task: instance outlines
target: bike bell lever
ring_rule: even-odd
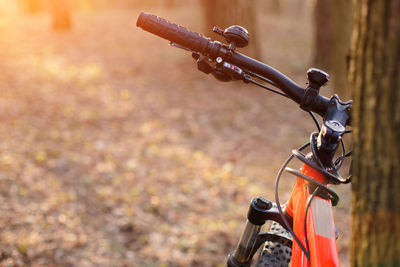
[[[249,43],[249,33],[246,28],[243,27],[239,25],[233,25],[223,30],[222,30],[216,26],[213,29],[214,32],[221,36],[223,36],[229,45],[228,49],[231,54],[234,50],[235,52],[236,47],[242,48],[248,45]]]

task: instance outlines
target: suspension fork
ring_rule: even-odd
[[[246,267],[250,266],[252,259],[258,248],[268,241],[274,241],[292,247],[292,240],[283,235],[277,234],[273,234],[265,232],[261,233],[261,229],[267,220],[275,221],[284,226],[283,221],[276,204],[260,196],[258,196],[252,200],[248,211],[246,224],[244,230],[236,248],[233,252],[229,254],[227,265],[230,267]]]
[[[286,228],[282,218],[276,205],[276,204],[260,196],[258,196],[252,200],[247,215],[247,221],[241,237],[238,244],[233,252],[229,254],[227,265],[230,267],[245,267],[250,266],[252,258],[257,251],[265,242],[270,241],[278,242],[287,246],[292,247],[292,240],[286,236],[278,234],[273,234],[265,232],[261,233],[261,228],[268,220],[277,222]]]

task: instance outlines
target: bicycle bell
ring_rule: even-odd
[[[237,25],[232,25],[223,31],[216,26],[213,29],[214,32],[224,37],[227,42],[235,47],[237,47],[241,48],[247,46],[249,42],[249,35],[248,31],[244,27]]]
[[[232,25],[224,30],[224,34],[223,34],[227,42],[230,43],[234,42],[236,46],[237,47],[241,48],[247,46],[249,42],[249,34],[247,30],[243,27],[238,25]]]

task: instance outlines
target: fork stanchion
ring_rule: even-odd
[[[236,248],[228,257],[228,261],[227,265],[231,267],[243,267],[250,266],[252,258],[255,252],[259,247],[257,242],[260,231],[262,227],[265,223],[267,219],[267,211],[271,209],[273,205],[272,202],[260,196],[258,196],[252,200],[248,212],[246,225],[241,237]]]

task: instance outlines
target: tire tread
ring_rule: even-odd
[[[256,266],[259,267],[286,267],[290,266],[291,257],[292,253],[292,249],[287,246],[277,242],[269,241],[265,243],[258,262]],[[272,222],[269,232],[271,233],[284,235],[291,239],[292,238],[289,232],[277,222]]]

